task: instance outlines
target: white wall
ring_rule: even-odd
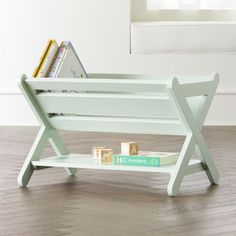
[[[221,76],[221,82],[218,95],[216,97],[206,123],[212,125],[236,125],[236,81],[234,78],[236,74],[236,55],[154,55],[150,56],[132,55],[129,54],[129,34],[130,12],[128,0],[72,0],[68,1],[64,0],[20,0],[1,1],[0,14],[0,27],[1,31],[0,44],[2,54],[0,58],[0,69],[1,73],[0,80],[1,84],[0,91],[0,104],[1,110],[0,125],[36,125],[37,122],[23,98],[19,93],[17,85],[17,81],[22,73],[31,74],[46,43],[49,38],[54,38],[59,41],[64,40],[71,40],[75,47],[84,65],[88,72],[134,73],[169,74],[186,74],[190,73],[203,74],[215,71],[219,72]]]

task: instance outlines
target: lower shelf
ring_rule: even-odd
[[[151,172],[159,173],[171,173],[176,165],[170,165],[157,167],[141,166],[132,166],[120,165],[102,164],[98,163],[98,161],[92,159],[92,155],[84,154],[72,154],[70,155],[53,157],[42,159],[39,161],[32,161],[32,165],[39,167],[54,167],[75,168],[95,169],[108,170],[129,171]],[[189,166],[198,166],[198,164],[200,168],[201,163],[200,160],[191,160]]]

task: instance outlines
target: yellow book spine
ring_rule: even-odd
[[[32,76],[34,77],[38,77],[38,76],[40,73],[42,67],[46,58],[48,53],[51,50],[49,50],[51,46],[55,40],[53,40],[49,39],[46,47],[41,57],[40,58],[39,64],[38,65],[35,69]]]

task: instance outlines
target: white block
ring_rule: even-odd
[[[123,142],[125,143],[121,143],[121,154],[124,155],[138,155],[138,144],[134,142]]]

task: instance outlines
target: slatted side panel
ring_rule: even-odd
[[[92,73],[94,74],[88,74],[89,78],[106,79],[125,79],[125,80],[129,79],[133,79],[143,81],[148,81],[150,80],[157,81],[160,83],[165,83],[165,84],[170,81],[172,81],[172,78],[178,78],[179,83],[186,86],[186,90],[184,87],[183,89],[187,91],[186,92],[190,89],[191,93],[194,89],[194,91],[202,91],[200,90],[207,91],[204,89],[209,89],[209,85],[211,86],[214,82],[215,80],[219,80],[219,74],[215,73],[211,73],[210,75],[181,75],[170,76],[161,75],[163,76],[150,75],[132,74],[126,75],[128,74],[98,74]]]
[[[167,80],[171,79],[171,76],[159,76],[155,75],[135,74],[101,74],[91,73],[87,75],[89,76],[87,77],[92,78],[96,78],[113,79],[133,79],[140,80],[144,79],[147,80],[164,81],[166,83]]]
[[[153,80],[166,83],[168,81],[172,80],[172,78],[177,77],[180,84],[189,84],[190,82],[190,86],[192,86],[191,83],[195,83],[195,86],[199,86],[197,85],[202,83],[200,82],[211,82],[213,78],[218,74],[214,73],[210,74],[212,75],[176,75],[172,76],[164,75],[159,76],[155,75],[151,75],[133,74],[98,74],[92,73],[87,75],[90,78],[117,79],[124,79],[147,80]]]
[[[53,127],[59,130],[93,131],[104,132],[145,133],[156,134],[156,133],[171,134],[183,134],[184,130],[178,119],[177,112],[168,94],[166,82],[159,82],[151,80],[97,79],[37,79],[35,80],[28,80],[28,83],[33,90],[44,91],[50,89],[52,92],[42,92],[37,94],[36,98],[43,111],[47,114],[63,114],[63,116],[50,116],[49,120]],[[73,90],[78,92],[67,92]],[[62,90],[67,91],[63,93]]]

